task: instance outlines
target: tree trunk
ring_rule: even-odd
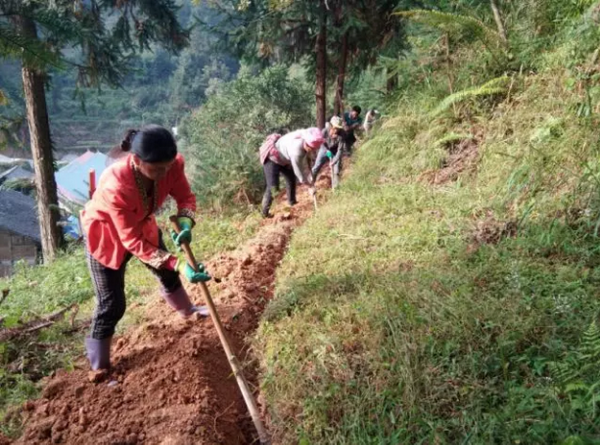
[[[326,76],[327,72],[326,35],[326,10],[324,0],[321,0],[320,4],[321,8],[321,20],[319,34],[316,41],[316,87],[315,92],[317,113],[317,127],[324,128],[326,120]]]
[[[340,59],[339,64],[336,89],[335,101],[334,106],[334,115],[340,115],[344,108],[343,100],[344,98],[344,88],[347,64],[348,48],[348,38],[347,33],[344,33],[342,39]]]
[[[33,161],[34,165],[38,213],[43,256],[45,262],[52,261],[55,257],[62,240],[60,229],[57,224],[59,219],[57,189],[55,181],[52,148],[45,92],[44,75],[31,68],[23,61],[22,77]],[[37,33],[35,24],[31,19],[24,17],[17,17],[16,21],[23,36],[33,39],[37,39]]]
[[[495,1],[496,0],[490,0],[491,9],[492,9],[494,17],[498,30],[499,33],[504,42],[507,42],[507,36],[506,32],[501,16],[499,9]]]
[[[386,85],[386,89],[388,93],[390,93],[394,91],[398,86],[398,75],[396,74],[391,74],[391,76],[388,72],[387,76]]]

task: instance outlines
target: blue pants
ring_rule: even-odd
[[[323,166],[327,163],[328,159],[326,154],[328,149],[324,146],[321,146],[318,153],[312,170],[312,174],[315,181],[319,172]],[[342,168],[342,156],[339,156],[336,162],[333,163],[331,167],[332,171],[332,188],[336,188],[339,184],[341,168]],[[333,161],[329,161],[330,163]]]

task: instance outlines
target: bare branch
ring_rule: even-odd
[[[57,321],[61,319],[64,313],[77,306],[72,304],[50,315],[34,320],[13,328],[8,328],[0,330],[0,342],[8,340],[23,335],[32,333],[52,325]]]

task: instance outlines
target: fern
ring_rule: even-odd
[[[488,49],[493,50],[505,47],[505,42],[499,33],[495,30],[489,27],[479,20],[473,17],[430,10],[413,10],[409,11],[402,11],[395,14],[419,23],[442,30],[452,36],[463,38],[466,36],[474,37],[481,41]]]
[[[593,365],[597,365],[600,357],[600,327],[599,329],[595,320],[594,320],[583,334],[582,342],[580,348],[580,358]]]
[[[577,364],[572,362],[568,359],[562,362],[552,362],[548,364],[549,371],[552,378],[558,386],[563,387],[574,381],[579,377],[579,373],[577,368]]]
[[[581,408],[594,405],[598,399],[597,395],[600,384],[599,364],[600,360],[600,329],[594,320],[583,334],[580,346],[564,359],[560,362],[553,362],[548,364],[549,371],[556,385],[560,387],[566,393],[572,395],[572,405]]]
[[[455,104],[472,99],[499,94],[503,94],[507,91],[511,78],[507,76],[502,76],[492,80],[480,86],[471,88],[457,92],[446,97],[435,109],[432,113],[433,116],[437,116],[447,110]]]

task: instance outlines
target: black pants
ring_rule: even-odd
[[[267,216],[273,199],[272,194],[272,188],[279,190],[279,183],[280,173],[284,176],[286,183],[287,200],[290,205],[296,204],[296,189],[297,181],[292,166],[283,166],[273,162],[268,158],[263,166],[266,182],[266,189],[263,197],[262,206],[262,212],[263,216]]]
[[[346,146],[346,151],[348,155],[351,155],[354,144],[357,140],[354,134],[354,131],[351,131],[346,134],[345,142]]]
[[[86,257],[96,297],[96,304],[91,327],[91,337],[95,339],[100,340],[110,337],[114,334],[116,326],[125,313],[126,306],[125,289],[125,273],[127,264],[133,255],[129,254],[118,270],[105,267],[92,257],[86,247]],[[146,266],[158,280],[164,292],[173,292],[183,286],[177,272],[165,269],[156,269],[150,266]],[[161,235],[159,232],[159,245],[161,249],[167,250]]]

